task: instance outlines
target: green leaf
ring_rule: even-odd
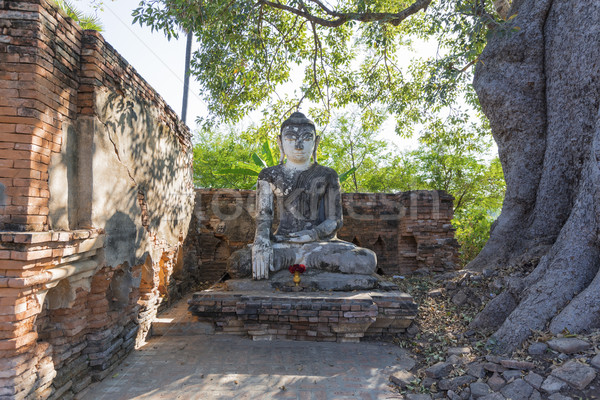
[[[258,173],[263,169],[261,166],[252,163],[242,162],[237,162],[233,165],[235,165],[235,167],[249,169],[254,171]]]
[[[95,15],[89,15],[85,14],[80,10],[75,7],[69,0],[55,0],[55,4],[64,11],[67,15],[69,17],[84,29],[89,30],[102,31],[103,27],[99,18]]]
[[[275,162],[271,148],[268,140],[265,140],[262,145],[262,153],[265,157],[266,164],[269,166],[275,166]]]
[[[358,169],[355,167],[354,167],[339,175],[339,179],[340,183],[341,183],[347,180],[348,177]]]
[[[257,176],[260,174],[254,170],[247,168],[226,168],[220,170],[216,172],[216,174],[221,175],[231,174],[234,175],[244,175]]]
[[[256,153],[253,153],[251,157],[255,164],[262,169],[263,168],[267,168],[268,166],[266,162]]]

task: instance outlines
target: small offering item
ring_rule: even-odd
[[[297,287],[298,286],[301,280],[300,276],[301,272],[302,274],[306,269],[305,265],[301,264],[296,264],[289,266],[289,269],[290,273],[294,275],[293,280],[293,281]]]

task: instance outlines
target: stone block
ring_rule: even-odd
[[[549,375],[544,381],[541,386],[541,390],[546,393],[550,394],[558,392],[563,388],[567,386],[567,384],[563,381],[554,377],[555,376]]]
[[[408,385],[417,380],[417,379],[414,374],[408,371],[404,370],[400,370],[390,375],[390,381],[395,384],[399,386],[401,388],[406,388]]]
[[[454,368],[451,363],[442,362],[438,362],[425,370],[426,376],[437,379],[447,377]]]
[[[591,367],[574,361],[570,361],[553,370],[551,375],[569,384],[576,389],[583,390],[591,382],[596,378],[596,371]]]
[[[591,345],[586,341],[576,338],[557,338],[548,341],[547,343],[549,347],[553,349],[562,353],[567,354],[577,353],[589,349]]]
[[[538,390],[540,389],[544,379],[543,377],[533,372],[529,372],[523,379],[533,387]]]
[[[495,391],[499,391],[501,388],[505,386],[506,382],[497,372],[493,372],[495,373],[488,379],[487,383],[492,390]]]
[[[486,383],[480,382],[475,382],[470,384],[470,388],[471,396],[476,399],[483,397],[491,393],[491,389],[490,388]]]
[[[528,384],[528,383],[521,379],[517,379],[503,387],[500,391],[506,398],[517,399],[529,399],[529,398],[533,392],[533,387]]]
[[[463,375],[465,376],[460,376],[453,378],[439,380],[438,385],[439,389],[444,390],[455,390],[460,387],[466,385],[470,384],[476,380],[475,378],[469,375]]]

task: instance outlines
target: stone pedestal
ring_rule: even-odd
[[[209,322],[213,324],[215,334],[222,333],[249,335],[254,340],[268,340],[277,339],[352,342],[358,342],[362,338],[391,338],[404,332],[416,316],[417,306],[410,295],[396,291],[330,292],[289,292],[229,291],[208,290],[195,293],[189,301],[189,311],[201,322]]]

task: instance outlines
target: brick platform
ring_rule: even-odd
[[[207,290],[194,294],[189,301],[189,311],[202,322],[213,322],[215,333],[249,335],[254,340],[265,340],[280,339],[349,342],[358,342],[362,338],[390,338],[405,331],[417,314],[417,306],[409,294],[397,292],[380,292],[290,293],[227,292],[212,290]]]

